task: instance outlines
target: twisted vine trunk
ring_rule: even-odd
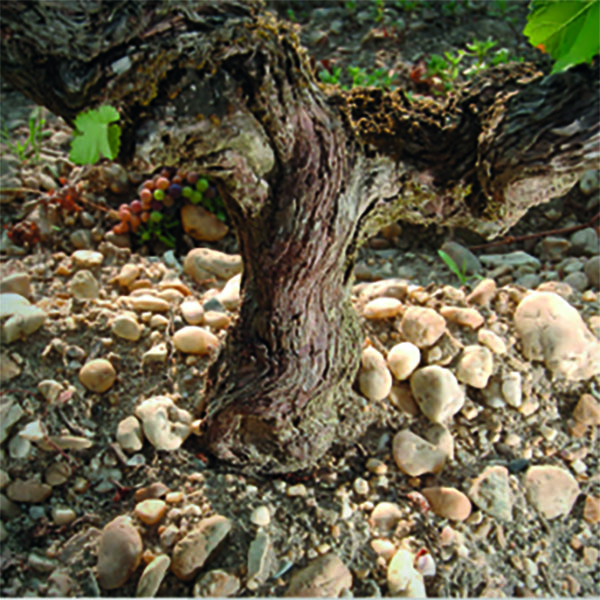
[[[209,450],[222,459],[264,471],[283,472],[307,468],[326,452],[336,436],[349,441],[367,425],[360,398],[351,389],[357,369],[362,338],[348,298],[356,249],[367,236],[392,220],[466,227],[490,236],[505,230],[530,207],[560,194],[576,182],[578,171],[597,165],[599,88],[597,68],[584,67],[546,78],[530,67],[514,65],[493,69],[444,104],[431,101],[410,102],[403,93],[364,89],[342,92],[320,86],[293,31],[263,12],[259,0],[172,3],[159,0],[116,0],[110,3],[75,0],[60,2],[14,0],[1,3],[0,24],[3,78],[71,123],[80,110],[109,101],[119,108],[123,130],[120,160],[145,162],[149,171],[161,165],[196,169],[217,181],[238,237],[244,264],[241,315],[228,333],[223,349],[211,368],[198,410],[205,418],[204,442]]]

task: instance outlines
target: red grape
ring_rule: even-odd
[[[156,187],[160,190],[165,190],[169,188],[170,182],[166,177],[159,177],[157,181],[156,182]]]
[[[186,178],[188,183],[192,184],[193,185],[197,182],[198,178],[198,173],[194,172],[189,172],[191,173],[188,173]]]
[[[146,180],[143,185],[143,187],[144,189],[153,190],[155,187],[154,181],[150,180]]]
[[[143,188],[140,192],[140,198],[142,202],[146,201],[150,201],[152,198],[152,192],[151,190],[147,188]]]
[[[165,195],[163,200],[162,201],[162,202],[165,207],[169,207],[173,205],[175,201],[173,197],[167,194],[168,195]]]
[[[148,211],[144,211],[140,214],[140,218],[141,222],[146,223],[149,219],[150,214]]]
[[[139,213],[141,212],[143,208],[142,204],[139,200],[135,200],[130,203],[131,211],[133,211],[133,213]]]

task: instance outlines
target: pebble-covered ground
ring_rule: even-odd
[[[545,596],[600,595],[599,561],[600,481],[597,438],[600,424],[600,256],[597,223],[590,222],[599,205],[598,172],[588,172],[568,195],[533,211],[511,232],[514,236],[559,230],[510,245],[467,249],[482,242],[462,232],[419,230],[400,223],[385,229],[361,251],[352,298],[367,336],[356,386],[377,418],[362,440],[348,448],[341,440],[312,472],[286,477],[251,477],[200,453],[194,409],[202,392],[206,369],[239,311],[240,260],[233,231],[213,242],[216,222],[203,218],[186,228],[176,249],[135,245],[132,239],[111,233],[107,209],[131,199],[144,174],[107,163],[91,168],[75,168],[67,159],[70,129],[49,114],[40,163],[20,162],[2,146],[0,187],[35,191],[0,194],[2,224],[13,224],[24,215],[44,232],[43,242],[27,249],[12,242],[4,230],[0,243],[0,592],[6,596]],[[315,37],[318,52],[340,50],[339,35],[370,53],[378,39],[371,12],[361,21],[342,4],[332,4],[304,15],[297,9],[303,38]],[[2,87],[2,122],[15,137],[25,128],[32,106],[14,91]],[[448,19],[457,18],[449,43],[458,43],[469,20],[447,14],[433,23],[426,14],[413,14],[409,27],[424,48],[428,29],[448,31]],[[45,191],[76,185],[82,210],[43,200]],[[464,287],[436,255],[440,246],[468,271]]]

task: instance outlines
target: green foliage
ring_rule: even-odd
[[[5,141],[9,147],[10,151],[23,162],[33,154],[33,159],[34,163],[39,163],[42,141],[46,134],[43,130],[46,120],[42,118],[42,112],[41,107],[36,107],[32,112],[29,119],[29,135],[22,144],[17,141],[12,142],[6,125],[2,135]]]
[[[143,244],[145,242],[158,240],[164,243],[168,248],[175,248],[176,244],[176,239],[171,230],[177,227],[179,223],[178,219],[169,219],[162,213],[158,211],[151,211],[149,221],[138,228],[137,234],[139,239]]]
[[[115,108],[109,105],[105,105],[98,108],[79,113],[75,120],[76,133],[71,145],[70,160],[79,165],[94,164],[100,159],[100,155],[112,160],[119,154],[121,128],[112,122],[119,120],[119,114]]]
[[[377,69],[369,73],[364,68],[352,66],[348,66],[347,71],[352,79],[352,86],[341,85],[341,88],[345,90],[356,87],[377,87],[385,89],[394,89],[392,83],[395,76],[390,74],[388,69],[383,68]],[[318,74],[322,82],[333,85],[339,85],[342,73],[341,67],[337,67],[333,66],[331,72],[326,69],[322,69]]]
[[[523,32],[529,39],[530,43],[551,55],[556,60],[551,73],[560,72],[578,64],[591,61],[600,51],[600,2],[596,0],[532,0],[529,11],[528,22]]]
[[[455,274],[459,280],[461,285],[464,285],[468,282],[469,278],[466,274],[466,264],[464,260],[461,269],[460,269],[455,261],[445,252],[441,250],[438,250],[438,254],[447,266],[451,272]],[[479,279],[484,279],[479,274],[474,276]]]

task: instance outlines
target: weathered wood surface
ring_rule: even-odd
[[[217,181],[236,229],[244,262],[243,299],[240,316],[211,370],[198,410],[205,418],[205,444],[217,457],[263,471],[292,471],[310,466],[337,438],[350,439],[366,426],[360,400],[351,388],[357,370],[361,336],[348,298],[357,247],[366,236],[393,220],[463,226],[489,236],[503,231],[530,207],[566,191],[576,180],[578,171],[598,164],[598,71],[587,67],[545,78],[527,64],[492,69],[443,105],[433,101],[411,102],[401,93],[360,88],[345,93],[319,84],[293,31],[262,10],[261,3],[236,0],[179,3],[125,0],[108,3],[92,0],[3,2],[0,20],[4,79],[69,121],[83,108],[110,102],[120,110],[124,132],[120,161],[142,161],[151,169],[164,164],[196,169]]]

